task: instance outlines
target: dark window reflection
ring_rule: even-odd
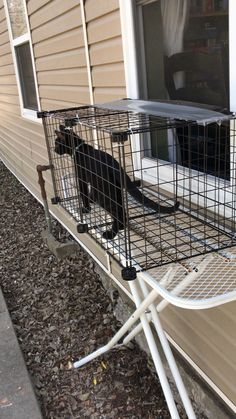
[[[229,51],[228,0],[183,0],[169,1],[161,0],[142,6],[144,44],[146,69],[146,91],[143,95],[151,99],[168,99],[198,104],[219,111],[227,112],[229,108]],[[220,162],[226,158],[222,154],[229,149],[229,135],[219,134],[217,130],[217,126],[213,124],[207,133],[209,137],[203,151],[201,149],[201,138],[207,134],[202,127],[193,133],[193,138],[188,146],[180,137],[178,155],[183,165],[188,165],[191,157],[192,164],[198,170],[213,174],[216,173],[215,165],[213,158]],[[168,147],[169,142],[166,134],[165,141],[166,147],[162,147],[163,155],[156,156],[155,138],[151,139],[153,157],[165,158],[169,154]],[[198,167],[194,165],[196,150],[206,154],[208,161],[201,165],[199,160]],[[224,178],[228,177],[229,169],[229,161],[221,172]],[[171,162],[171,155],[167,157]]]
[[[32,62],[29,43],[26,43],[16,47],[16,51],[17,61],[19,73],[20,81],[24,107],[28,109],[37,110],[38,108],[37,100],[33,70]]]

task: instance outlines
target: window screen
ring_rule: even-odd
[[[38,109],[36,93],[33,71],[31,55],[29,43],[28,42],[23,44],[16,47],[15,48],[20,80],[21,87],[23,100],[24,108],[35,110]]]

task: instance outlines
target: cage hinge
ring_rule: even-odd
[[[47,116],[48,114],[48,112],[46,111],[38,111],[37,114],[37,118],[43,118]]]
[[[54,196],[56,197],[51,198],[51,202],[54,206],[55,205],[61,202],[61,198],[58,196]]]
[[[116,132],[113,132],[111,135],[111,141],[114,142],[122,142],[127,141],[128,137],[128,133],[127,131],[123,132],[119,132],[120,131]]]
[[[127,268],[123,268],[121,272],[122,276],[122,278],[126,281],[128,281],[135,280],[137,276],[136,272],[136,268],[134,267],[125,267]]]
[[[79,223],[77,226],[77,232],[80,233],[87,233],[88,231],[88,224],[84,223],[83,225],[83,223]]]

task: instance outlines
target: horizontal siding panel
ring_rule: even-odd
[[[89,44],[94,43],[100,42],[100,41],[113,38],[121,35],[120,15],[119,11],[115,11],[113,12],[108,14],[96,20],[91,22],[87,25],[88,39]]]
[[[6,65],[2,63],[2,60],[0,56],[0,76],[3,75],[13,75],[13,74],[15,75],[14,67],[12,63],[10,65]]]
[[[4,56],[3,55],[11,53],[11,50],[10,43],[6,42],[8,43],[2,45],[1,47],[0,45],[0,56]]]
[[[22,174],[23,166],[23,155],[19,150],[18,153],[12,149],[9,149],[6,144],[2,143],[1,144],[0,153],[6,158],[10,161],[11,161],[15,168],[19,167],[18,168]]]
[[[12,154],[16,155],[16,161],[19,160],[18,153],[19,151],[21,154],[23,162],[27,162],[27,165],[32,167],[32,171],[36,173],[36,164],[42,164],[42,162],[48,162],[48,155],[45,145],[44,147],[40,147],[36,144],[32,146],[31,144],[26,142],[24,137],[21,142],[16,141],[16,134],[14,137],[6,139],[4,131],[0,131],[0,136],[3,140],[0,139],[1,148],[4,147],[8,155]]]
[[[233,303],[218,307],[218,309],[222,316],[225,314],[225,315],[235,323],[235,329],[236,327],[236,308],[234,304]]]
[[[85,5],[86,21],[88,22],[99,17],[111,12],[111,11],[119,9],[119,0],[96,0],[96,6],[95,8],[94,0],[86,0]]]
[[[94,91],[94,95],[95,103],[101,103],[106,101],[110,101],[123,98],[126,96],[126,90],[123,88],[95,88]]]
[[[54,110],[63,108],[74,107],[80,106],[85,104],[86,103],[78,102],[73,102],[61,101],[51,100],[46,98],[42,98],[41,103],[41,108],[44,110]]]
[[[222,332],[212,331],[212,324],[208,320],[209,312],[212,311],[211,315],[213,319],[219,308],[209,310],[204,313],[204,319],[199,314],[201,313],[178,309],[170,306],[165,312],[165,316],[163,316],[163,323],[167,331],[170,335],[179,345],[210,378],[235,404],[236,402],[236,390],[235,386],[236,366],[236,355],[234,347],[227,339],[222,338]],[[227,328],[229,334],[236,340],[236,328],[232,329],[227,327],[227,321],[223,315],[224,328]],[[236,308],[235,302],[234,307]]]
[[[90,51],[89,49],[90,54],[91,64],[92,66],[97,65],[99,65],[107,63],[109,64],[115,62],[119,62],[123,61],[123,54],[121,38],[119,37],[120,38],[115,38],[111,40],[106,41],[93,45],[90,46]]]
[[[18,130],[19,129],[21,130],[25,130],[24,135],[27,136],[32,140],[36,137],[36,142],[38,142],[41,136],[43,140],[44,138],[42,124],[39,122],[34,122],[22,117],[20,115],[16,115],[12,116],[13,115],[2,108],[1,113],[6,121],[13,126],[16,126]]]
[[[1,87],[1,94],[6,94],[18,96],[18,91],[17,86],[13,84],[13,85],[2,84]],[[1,79],[0,77],[0,81],[1,83]]]
[[[3,18],[2,22],[1,20],[0,29],[0,34],[1,34],[7,31],[8,29],[7,22],[5,18]]]
[[[32,29],[34,29],[44,24],[49,21],[53,20],[57,17],[61,15],[65,15],[68,11],[76,7],[78,8],[78,4],[79,4],[78,0],[55,0],[52,2],[47,3],[44,7],[34,13],[30,17],[30,24]]]
[[[0,102],[10,104],[19,104],[19,100],[18,96],[12,95],[8,95],[4,94],[6,95],[1,94],[0,97]]]
[[[38,83],[41,85],[53,85],[67,86],[70,80],[70,84],[80,86],[88,86],[88,82],[87,69],[85,68],[77,68],[75,69],[57,70],[53,71],[53,70],[49,71],[39,72],[38,75]]]
[[[30,15],[36,11],[44,6],[52,0],[28,0],[27,2],[27,6],[28,14]]]
[[[124,66],[123,62],[121,63],[108,64],[106,65],[93,67],[92,72],[93,87],[120,87],[122,86],[125,87],[125,81]]]
[[[69,12],[64,15],[54,19],[52,22],[49,22],[36,29],[32,31],[32,38],[33,44],[34,44],[41,41],[62,33],[72,29],[81,26],[81,20],[79,12],[79,8],[77,8],[76,11],[73,10]]]
[[[16,166],[20,167],[20,173],[27,173],[27,176],[30,181],[35,185],[37,185],[38,177],[37,173],[36,168],[35,168],[38,163],[39,160],[41,165],[42,164],[47,164],[48,162],[46,158],[45,160],[40,156],[35,158],[35,161],[32,161],[32,158],[24,158],[24,155],[18,150],[9,149],[3,145],[1,151],[4,155],[8,156],[8,159]],[[20,160],[19,158],[18,156],[20,156]]]
[[[17,160],[20,157],[16,157],[18,152],[22,160],[26,161],[31,164],[32,163],[31,161],[32,157],[30,148],[29,143],[25,140],[24,142],[20,140],[20,136],[12,135],[11,134],[13,133],[8,131],[10,130],[4,130],[1,126],[0,133],[1,138],[2,136],[1,143],[1,148],[4,148],[9,152],[15,155]]]
[[[0,85],[7,84],[12,85],[16,85],[16,79],[14,75],[1,75],[0,73]]]
[[[18,155],[21,156],[21,164],[26,164],[31,169],[36,182],[37,180],[36,164],[41,164],[42,160],[48,162],[48,157],[47,152],[45,147],[43,153],[41,148],[33,147],[31,141],[24,136],[20,135],[18,131],[9,130],[9,126],[4,128],[4,126],[0,128],[0,142],[2,151],[3,147],[9,156],[11,154],[16,156],[16,160],[20,160],[19,159]]]
[[[86,60],[85,53],[83,49],[79,49],[81,50],[77,50],[69,51],[64,53],[51,55],[49,56],[36,59],[36,68],[38,72],[40,71],[71,68],[81,67],[85,67],[86,65]],[[70,84],[69,81],[68,79],[68,84]]]
[[[60,86],[40,86],[40,96],[42,97],[46,97],[47,99],[58,100],[64,100],[70,102],[76,102],[80,101],[82,103],[88,103],[89,101],[89,92],[87,88],[80,87],[74,86],[68,86],[64,87]]]
[[[9,42],[9,37],[8,32],[6,32],[0,35],[0,45],[2,45],[8,42]]]
[[[5,11],[4,7],[1,6],[2,5],[2,1],[1,0],[0,5],[0,22],[4,20],[6,16],[5,15]]]
[[[4,111],[8,112],[10,114],[16,115],[20,115],[20,107],[19,103],[17,104],[11,104],[7,102],[2,101],[1,98],[1,94],[0,96],[0,108],[1,112]]]
[[[12,55],[13,54],[9,53],[7,54],[6,54],[2,56],[0,56],[0,66],[2,65],[4,66],[10,64],[12,64]]]
[[[44,41],[38,43],[34,45],[34,54],[35,58],[42,57],[49,55],[53,53],[66,52],[73,49],[83,47],[84,45],[84,41],[82,28],[77,28],[70,31]]]

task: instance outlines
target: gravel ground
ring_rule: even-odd
[[[82,249],[78,249],[77,255],[58,262],[43,243],[40,233],[46,227],[43,209],[38,203],[0,162],[0,261],[1,285],[27,366],[33,381],[38,399],[45,419],[105,418],[110,419],[128,418],[135,419],[170,418],[158,379],[148,370],[146,355],[135,344],[133,349],[115,350],[77,370],[70,370],[72,361],[92,351],[105,343],[120,326],[113,314],[113,306],[94,269],[94,262]],[[54,221],[55,232],[61,240],[69,235]],[[180,412],[181,418],[186,417]]]

